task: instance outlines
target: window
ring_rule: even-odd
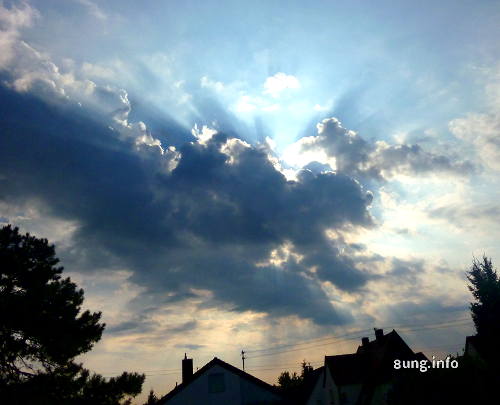
[[[220,393],[225,391],[225,385],[224,374],[222,373],[217,373],[213,374],[208,375],[208,389],[209,393]]]

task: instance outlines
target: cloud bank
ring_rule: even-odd
[[[419,145],[372,142],[343,127],[337,117],[326,118],[316,125],[317,134],[299,139],[293,146],[297,156],[313,154],[288,172],[268,142],[249,142],[235,130],[240,125],[223,108],[210,100],[195,100],[198,117],[218,114],[226,131],[201,124],[183,134],[168,115],[163,120],[173,129],[160,139],[142,120],[132,118],[133,108],[126,89],[95,82],[81,75],[86,72],[105,79],[110,73],[88,63],[77,69],[70,63],[62,70],[48,55],[38,51],[20,38],[20,30],[32,23],[39,14],[27,5],[16,8],[0,7],[0,64],[3,84],[0,88],[1,123],[0,156],[0,201],[7,206],[32,206],[49,218],[57,218],[74,224],[69,241],[59,251],[69,269],[87,273],[123,269],[131,272],[130,281],[144,288],[142,294],[153,296],[156,308],[197,298],[200,308],[220,307],[232,311],[251,311],[278,318],[294,316],[310,320],[319,325],[338,325],[353,321],[349,306],[342,303],[341,296],[363,292],[369,282],[380,279],[376,268],[368,265],[370,257],[362,247],[345,241],[344,234],[374,228],[376,222],[370,213],[374,195],[368,189],[368,180],[387,181],[400,174],[417,175],[440,173],[456,176],[465,176],[477,170],[470,162],[427,151]],[[297,77],[280,72],[264,80],[263,94],[276,99],[302,87]],[[224,93],[227,86],[203,75],[198,87]],[[131,330],[141,323],[137,318],[112,329],[116,333]],[[415,272],[409,267],[391,276]],[[95,11],[90,2],[80,2]]]
[[[302,138],[289,147],[289,153],[292,157],[288,160],[293,164],[294,158],[298,157],[299,162],[302,154],[308,154],[310,160],[316,158],[320,163],[330,165],[330,169],[359,179],[384,181],[389,180],[397,175],[409,175],[413,176],[435,174],[444,174],[454,176],[468,176],[476,172],[478,168],[468,160],[460,159],[456,156],[447,156],[428,151],[418,144],[390,144],[384,141],[369,142],[355,132],[344,128],[338,118],[332,117],[323,120],[317,124],[317,135]]]
[[[251,310],[280,316],[297,315],[322,323],[343,323],[349,315],[339,313],[321,287],[326,280],[346,291],[355,291],[365,284],[368,276],[350,259],[341,254],[334,240],[326,236],[327,229],[341,230],[350,227],[370,227],[373,223],[369,212],[372,196],[358,182],[342,174],[300,172],[297,181],[289,181],[274,167],[265,150],[221,133],[188,142],[178,151],[170,151],[140,132],[134,138],[116,136],[115,131],[91,119],[84,120],[67,109],[63,112],[28,95],[2,88],[2,109],[8,112],[8,119],[3,122],[4,134],[1,147],[2,198],[9,201],[33,200],[51,214],[78,222],[72,248],[65,253],[75,267],[89,269],[122,266],[133,271],[133,280],[160,297],[182,296],[195,289],[207,290],[213,293],[212,303],[219,302],[239,311]],[[133,124],[124,124],[122,128],[133,133]],[[276,261],[271,258],[277,254],[284,257]]]

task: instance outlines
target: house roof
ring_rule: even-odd
[[[362,345],[357,348],[357,353],[371,352],[369,353],[378,353],[381,355],[388,353],[396,354],[406,356],[412,356],[415,354],[411,349],[394,329],[392,331],[375,339],[371,341],[366,345]]]
[[[417,360],[419,361],[424,360],[428,360],[427,357],[422,353],[424,352],[419,352],[415,354]]]
[[[372,382],[388,380],[393,374],[393,360],[398,359],[402,360],[427,359],[422,353],[415,354],[412,349],[408,346],[395,330],[392,331],[358,347],[357,353],[331,356],[325,356],[325,363],[336,383],[340,385],[357,384],[364,383],[368,381]]]
[[[467,336],[466,338],[465,349],[465,354],[467,355],[471,355],[471,347],[473,347],[476,352],[480,357],[484,359],[488,358],[488,354],[483,341],[481,340],[479,336],[475,335],[471,336]]]
[[[312,392],[319,378],[323,377],[324,366],[322,366],[309,372],[305,377],[303,383],[298,387],[287,394],[287,401],[286,403],[290,405],[299,404],[301,405],[306,403]]]
[[[304,381],[304,384],[301,395],[304,399],[308,398],[315,386],[318,378],[319,378],[323,375],[324,367],[325,366],[322,366],[314,370],[307,376],[306,377]]]
[[[233,373],[260,387],[269,391],[281,398],[281,395],[275,387],[253,376],[238,368],[215,357],[204,366],[195,372],[187,382],[184,382],[177,386],[171,391],[156,402],[160,405],[165,404],[170,399],[179,393],[207,371],[211,368],[218,365]]]
[[[337,384],[341,385],[345,385],[359,383],[363,381],[364,377],[363,367],[360,356],[356,354],[349,354],[330,356],[325,356],[325,364]]]
[[[427,359],[423,354],[416,355],[413,351],[394,329],[392,331],[375,339],[367,344],[359,346],[356,353],[364,357],[364,361],[363,365],[371,370],[375,370],[379,378],[383,378],[387,377],[387,374],[392,374],[393,368],[393,361],[397,359],[404,360]]]

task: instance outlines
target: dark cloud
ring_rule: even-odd
[[[410,282],[416,285],[418,278],[425,272],[423,260],[404,260],[396,258],[392,258],[390,262],[390,271],[385,274],[385,276],[395,280],[396,279],[403,280],[407,282]]]
[[[193,297],[192,288],[211,291],[211,298],[205,298],[201,306],[221,305],[236,311],[254,310],[278,317],[296,315],[323,324],[339,324],[349,321],[350,315],[334,307],[320,284],[327,281],[346,291],[357,291],[366,283],[368,276],[354,261],[343,256],[335,241],[326,237],[325,230],[374,226],[368,210],[373,196],[345,174],[300,172],[297,181],[288,181],[270,162],[264,149],[248,145],[230,135],[218,133],[204,143],[186,141],[179,149],[179,156],[176,168],[166,169],[165,161],[171,158],[161,147],[139,144],[102,124],[101,117],[91,119],[82,112],[77,114],[69,107],[64,110],[1,87],[0,197],[7,202],[32,201],[47,215],[77,221],[78,227],[71,246],[58,252],[70,269],[77,271],[100,271],[107,268],[126,268],[133,272],[131,280],[141,285],[161,303],[168,304]],[[270,253],[288,246],[288,256],[278,263],[269,261]],[[114,327],[115,332],[136,328],[136,319]],[[125,110],[122,119],[129,115]]]
[[[194,344],[180,344],[173,346],[176,348],[194,350],[198,350],[203,348],[207,346],[204,345]]]
[[[305,166],[302,168],[308,170],[315,174],[317,174],[325,172],[332,172],[334,171],[332,167],[328,164],[321,163],[316,161],[314,161],[309,163]]]
[[[451,223],[457,225],[471,227],[483,227],[485,223],[497,222],[500,217],[500,208],[496,203],[484,204],[459,204],[453,203],[446,206],[431,208],[426,211],[429,216],[433,218],[445,219]]]
[[[302,149],[306,151],[320,149],[326,152],[328,156],[335,158],[337,171],[359,179],[367,179],[384,180],[398,174],[416,175],[438,173],[445,173],[458,176],[466,176],[474,173],[478,169],[471,162],[462,160],[454,155],[447,156],[427,151],[417,144],[410,145],[402,144],[391,145],[385,142],[368,142],[358,134],[343,127],[337,118],[327,118],[317,125],[318,135],[299,140]]]
[[[198,326],[198,322],[196,321],[187,321],[187,322],[167,328],[168,332],[172,334],[176,334],[183,333],[193,330]]]
[[[182,323],[166,326],[157,321],[152,320],[150,315],[144,316],[144,311],[138,311],[137,314],[132,315],[132,319],[121,322],[117,324],[106,325],[106,335],[131,335],[129,334],[146,335],[149,339],[156,340],[164,340],[166,335],[170,338],[178,335],[182,336],[191,331],[199,328],[199,324],[196,320],[188,321]],[[150,311],[153,308],[149,308]]]
[[[155,106],[150,103],[145,102],[137,97],[131,96],[130,98],[131,110],[128,119],[133,122],[142,121],[147,122],[148,129],[156,135],[154,136],[164,143],[165,142],[178,148],[187,141],[194,141],[195,139],[191,132],[182,126],[182,125],[170,118],[166,118],[165,112],[161,111]]]
[[[463,319],[460,313],[466,314],[469,306],[465,304],[450,305],[444,304],[441,300],[436,298],[428,298],[423,302],[405,301],[401,301],[397,303],[386,306],[381,306],[380,311],[388,315],[387,321],[394,324],[410,324],[409,319],[417,324],[419,320],[424,325],[431,322],[439,322],[454,321],[458,318]]]
[[[397,173],[412,174],[426,174],[436,172],[441,172],[459,175],[470,175],[476,171],[476,167],[469,161],[461,161],[455,156],[445,156],[426,151],[420,145],[393,145],[389,146],[384,146],[377,149],[374,159],[374,165],[378,170],[393,174]]]
[[[144,322],[144,320],[134,320],[130,321],[126,321],[115,325],[110,325],[106,326],[106,334],[120,334],[122,333],[127,334],[135,332],[148,332],[154,329],[150,323]]]

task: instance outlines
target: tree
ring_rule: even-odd
[[[154,405],[157,403],[158,399],[156,395],[155,394],[153,389],[151,389],[148,396],[147,401],[143,404],[146,405]]]
[[[495,403],[496,394],[495,390],[496,384],[490,373],[486,369],[478,368],[471,358],[457,356],[451,356],[460,366],[456,369],[436,368],[427,370],[424,374],[417,369],[398,370],[387,396],[387,405],[418,405],[422,404],[431,405],[453,404],[458,405]]]
[[[462,404],[469,404],[473,403],[482,404],[498,402],[497,388],[500,381],[500,376],[498,370],[498,362],[500,358],[498,344],[500,337],[500,279],[493,267],[491,259],[483,256],[482,260],[474,259],[471,268],[467,273],[468,287],[476,301],[469,305],[477,334],[477,342],[486,354],[484,361],[470,356],[456,356],[459,367],[455,369],[431,369],[425,373],[421,373],[416,370],[403,370],[395,381],[389,396],[388,404],[393,405],[410,405],[424,403],[430,405],[436,405],[445,403]]]
[[[500,339],[500,281],[498,276],[492,265],[491,260],[484,255],[482,261],[474,260],[471,268],[467,274],[467,278],[470,283],[468,287],[476,301],[470,305],[472,316],[478,337],[487,345],[492,349],[495,347],[494,341]]]
[[[124,373],[118,377],[106,380],[101,376],[90,372],[74,362],[74,357],[89,351],[101,337],[105,324],[99,323],[101,312],[80,311],[85,294],[68,278],[62,278],[63,267],[58,267],[59,260],[55,255],[55,248],[45,239],[39,239],[29,234],[21,235],[18,229],[7,225],[0,229],[0,388],[3,399],[10,396],[18,401],[21,396],[24,403],[50,403],[73,404],[82,404],[93,399],[94,404],[116,404],[127,395],[136,395],[140,392],[145,376],[134,373]]]
[[[289,371],[283,371],[278,378],[278,384],[280,388],[284,391],[288,391],[289,390],[297,387],[301,385],[302,381],[302,377],[300,376],[295,372],[294,371],[291,375]]]
[[[306,363],[305,359],[301,364],[302,369],[300,376],[294,371],[292,375],[289,371],[282,372],[278,378],[278,386],[281,391],[285,394],[289,395],[302,387],[306,377],[307,377],[308,373],[312,371],[312,367]]]

